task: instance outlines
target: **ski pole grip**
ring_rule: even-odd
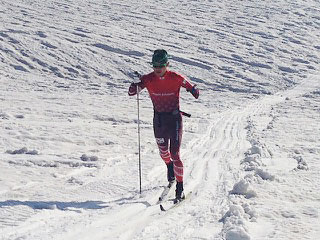
[[[138,77],[139,79],[142,75],[137,71],[134,71],[134,75]]]

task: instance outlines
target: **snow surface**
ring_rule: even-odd
[[[0,12],[0,240],[62,239],[67,240],[90,239],[173,239],[278,240],[320,239],[320,73],[320,4],[319,0],[239,1],[182,0],[178,1],[69,0],[64,1],[22,0],[1,0]],[[172,211],[160,212],[157,199],[166,182],[166,168],[159,156],[153,136],[152,125],[152,105],[146,92],[140,95],[142,178],[142,194],[139,193],[137,122],[137,99],[126,95],[135,70],[145,74],[152,70],[149,63],[154,49],[166,48],[171,56],[171,68],[185,75],[202,90],[198,101],[185,91],[181,91],[181,109],[192,114],[192,118],[184,118],[184,131],[181,155],[185,165],[185,191],[192,191],[190,198]]]

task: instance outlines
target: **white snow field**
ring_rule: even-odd
[[[0,240],[85,240],[142,239],[187,240],[191,239],[240,240],[320,240],[320,0],[286,0],[270,1],[250,0],[236,1],[184,0],[177,1],[71,0],[0,0]],[[163,48],[169,51],[171,68],[186,76],[200,88],[200,98],[196,100],[182,88],[181,93],[181,110],[192,114],[192,118],[184,118],[184,132],[181,153],[185,168],[184,183],[186,192],[192,192],[186,200],[177,207],[162,213],[156,202],[166,183],[166,168],[159,155],[153,135],[152,125],[153,107],[145,89],[140,95],[142,194],[139,193],[137,114],[137,98],[126,95],[135,70],[145,74],[152,71],[150,63],[153,50]]]

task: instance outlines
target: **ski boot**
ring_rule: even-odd
[[[172,160],[167,166],[167,179],[169,183],[168,187],[172,187],[171,186],[174,182],[175,181],[174,168]]]
[[[174,200],[174,204],[175,204],[185,199],[185,196],[183,190],[184,190],[183,187],[183,182],[177,182],[176,187],[176,198]]]

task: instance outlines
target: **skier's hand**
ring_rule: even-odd
[[[129,86],[129,91],[128,92],[129,96],[133,96],[133,95],[137,94],[137,86],[139,86],[135,83],[131,83],[130,88]]]
[[[197,85],[194,85],[191,90],[192,91],[190,91],[193,96],[197,99],[198,99],[199,95],[199,89],[195,86]]]

